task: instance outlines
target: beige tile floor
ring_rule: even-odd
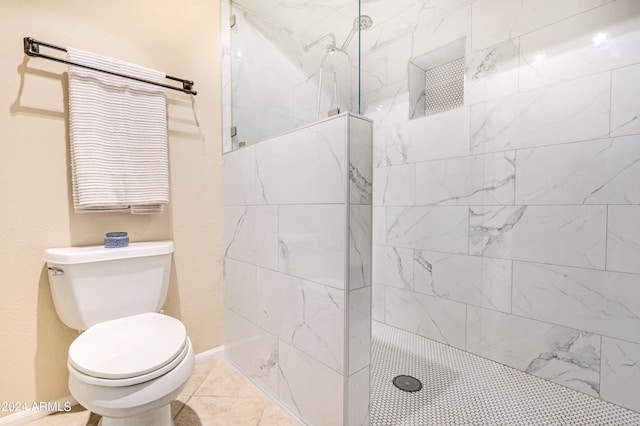
[[[299,425],[227,361],[221,353],[212,358],[198,363],[180,396],[172,404],[172,410],[175,426],[292,426]],[[56,413],[29,423],[30,426],[96,426],[101,418],[78,405],[67,413]]]

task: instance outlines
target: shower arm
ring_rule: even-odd
[[[355,34],[356,30],[352,29],[345,40],[340,49],[345,52],[351,42]]]
[[[309,44],[304,45],[304,48],[305,52],[309,52],[312,47],[313,47],[321,41],[328,37],[332,38],[332,43],[335,47],[336,43],[336,39],[334,34],[332,33],[327,33],[319,38],[313,42]]]

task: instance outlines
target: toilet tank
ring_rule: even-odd
[[[43,258],[47,263],[49,279],[54,305],[58,315],[64,324],[73,329],[84,330],[97,323],[138,314],[159,311],[165,301],[169,285],[171,258],[174,248],[173,241],[159,241],[157,242],[138,242],[122,248],[107,248],[100,246],[54,248],[45,250]]]

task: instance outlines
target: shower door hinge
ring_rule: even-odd
[[[232,28],[235,26],[236,22],[236,16],[232,14],[229,20],[229,27]]]
[[[328,111],[328,117],[331,117],[340,114],[340,110],[339,108],[335,108]]]
[[[231,137],[235,137],[237,134],[237,126],[232,126],[230,129],[230,133]]]

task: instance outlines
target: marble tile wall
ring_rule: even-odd
[[[632,0],[455,0],[362,1],[362,12],[371,16],[375,25],[362,36],[363,56],[362,111],[374,121],[373,261],[372,318],[494,360],[639,412],[640,372],[640,138],[640,2]],[[451,111],[410,120],[407,67],[409,60],[464,37],[466,68],[464,106]]]
[[[223,155],[223,209],[225,256],[225,351],[253,380],[311,425],[368,425],[370,342],[371,338],[372,196],[372,122],[346,113],[274,138]]]

